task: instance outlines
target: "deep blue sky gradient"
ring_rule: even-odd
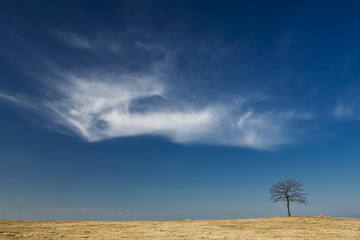
[[[269,203],[269,188],[278,181],[292,176],[304,183],[304,188],[308,193],[309,205],[293,206],[293,215],[348,217],[360,217],[359,201],[360,111],[360,20],[358,14],[359,5],[353,1],[67,1],[0,1],[0,219],[51,220],[159,220],[248,218],[286,215],[284,204]],[[42,102],[61,103],[66,100],[56,88],[59,84],[54,69],[83,76],[90,72],[95,76],[111,72],[134,74],[152,72],[152,67],[164,59],[167,53],[171,59],[159,68],[166,76],[167,93],[170,100],[156,96],[132,102],[132,107],[141,113],[159,108],[165,112],[182,111],[190,106],[193,111],[211,106],[229,107],[229,112],[224,119],[237,119],[249,110],[257,117],[249,128],[265,142],[230,143],[223,140],[234,133],[227,127],[232,121],[216,124],[217,133],[178,141],[169,133],[160,134],[138,133],[133,136],[102,137],[91,142],[57,117],[45,111]],[[91,46],[71,46],[74,36],[80,37]],[[250,102],[246,105],[231,105],[243,97]],[[107,122],[99,122],[94,125],[100,128],[107,128]],[[121,54],[110,48],[111,44],[121,48]],[[89,127],[88,131],[95,137],[101,136]],[[267,135],[267,127],[273,130]]]

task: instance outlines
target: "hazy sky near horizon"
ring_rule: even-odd
[[[0,199],[0,219],[121,220],[156,220],[246,218],[286,215],[284,204],[269,203],[269,187],[280,180],[294,176],[303,183],[308,195],[309,205],[293,207],[293,215],[323,215],[341,217],[360,217],[359,159],[360,153],[360,20],[358,13],[359,4],[349,1],[185,1],[5,1],[0,2]]]

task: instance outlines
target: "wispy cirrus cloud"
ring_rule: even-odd
[[[208,97],[206,101],[193,102],[184,97],[180,99],[181,94],[177,94],[176,80],[174,74],[170,74],[172,67],[171,57],[174,53],[159,45],[136,42],[131,46],[137,50],[137,59],[132,59],[132,51],[127,49],[122,57],[135,64],[125,70],[100,64],[95,68],[77,68],[74,60],[72,69],[57,68],[55,63],[44,74],[39,71],[35,77],[41,81],[47,89],[45,94],[40,98],[33,98],[29,96],[0,93],[0,98],[26,108],[53,123],[54,130],[60,127],[90,142],[99,141],[110,138],[142,135],[146,134],[164,136],[178,143],[199,143],[238,146],[259,149],[274,149],[282,145],[294,143],[297,123],[314,117],[311,113],[292,110],[259,109],[251,105],[255,102],[260,102],[270,100],[265,94],[250,94],[246,96],[238,96],[236,101],[228,102],[213,100]],[[72,33],[61,36],[62,41],[66,40],[72,46],[96,53],[95,57],[106,63],[108,55],[103,52],[106,45],[105,40],[99,39],[92,41]],[[105,51],[118,51],[119,47],[110,47]]]
[[[347,88],[341,92],[340,96],[338,97],[336,105],[332,113],[333,116],[340,119],[360,119],[360,86],[358,85],[354,85],[356,86],[351,86],[351,88]]]
[[[59,36],[64,39],[65,43],[78,48],[82,48],[90,50],[96,50],[96,46],[88,40],[89,39],[85,37],[80,35],[69,32],[70,33],[65,33],[61,32],[63,33],[58,33]]]
[[[249,109],[245,106],[230,105],[215,103],[200,107],[195,107],[189,102],[178,102],[171,100],[162,84],[148,76],[118,83],[101,78],[93,80],[72,77],[66,78],[67,83],[59,83],[55,88],[57,97],[38,101],[29,101],[38,107],[29,108],[50,121],[62,126],[86,140],[92,142],[117,137],[142,135],[147,134],[164,136],[180,143],[203,143],[238,146],[260,149],[272,149],[285,144],[293,143],[294,126],[292,122],[299,121],[301,113],[272,111],[258,114],[255,109]],[[1,97],[26,108],[30,104],[28,99],[21,96],[11,97],[2,93]],[[236,114],[231,110],[235,108],[239,108]],[[301,117],[308,118],[308,112]]]
[[[241,116],[237,123],[237,126],[243,134],[243,140],[247,146],[252,146],[255,148],[271,148],[277,145],[286,144],[293,142],[293,135],[294,131],[290,123],[298,118],[287,112],[275,112],[271,111],[265,113],[257,114],[250,110]],[[275,141],[273,144],[271,140],[274,136]]]
[[[338,118],[345,119],[350,119],[356,117],[356,113],[357,107],[349,105],[344,105],[338,104],[335,108],[333,112],[333,115]]]

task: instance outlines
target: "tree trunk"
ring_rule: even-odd
[[[287,197],[286,201],[287,199],[287,206],[288,216],[290,217],[291,216],[290,211],[289,203],[289,199]]]

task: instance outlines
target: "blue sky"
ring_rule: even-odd
[[[360,217],[358,204],[360,197],[359,181],[360,131],[360,30],[357,3],[329,1],[31,1],[0,1],[0,193],[0,219],[51,220],[160,220],[249,218],[287,215],[283,204],[269,202],[269,190],[273,183],[291,177],[299,179],[308,193],[308,205],[292,206],[294,215],[349,217]]]

